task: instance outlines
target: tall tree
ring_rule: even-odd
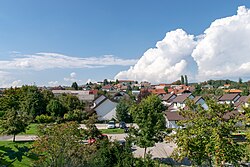
[[[78,90],[78,84],[75,82],[73,82],[71,87],[75,90]]]
[[[13,140],[14,143],[15,141],[15,136],[20,133],[25,131],[27,127],[28,126],[31,119],[30,118],[27,114],[28,113],[24,112],[18,111],[13,108],[11,109],[6,111],[6,113],[2,116],[0,122],[0,134],[14,135]]]
[[[242,84],[242,78],[239,78],[239,84]]]
[[[186,74],[185,77],[185,85],[188,86],[188,79]]]
[[[40,115],[45,113],[46,109],[46,103],[44,99],[44,97],[40,90],[35,86],[22,86],[21,91],[21,95],[20,110],[26,112],[31,115],[35,118],[35,116]]]
[[[62,117],[65,113],[66,111],[64,107],[59,100],[55,99],[51,99],[53,100],[50,100],[46,108],[47,112],[53,116],[58,116]]]
[[[108,80],[106,79],[104,79],[103,84],[104,86],[109,84]]]
[[[178,129],[176,135],[174,135],[174,140],[177,145],[177,147],[174,154],[176,158],[182,158],[186,157],[192,161],[193,165],[202,166],[200,165],[212,166],[213,164],[216,166],[224,166],[225,162],[232,163],[236,166],[243,156],[244,151],[243,146],[239,144],[233,139],[232,132],[236,131],[238,127],[239,118],[237,114],[235,115],[231,113],[232,109],[230,105],[224,104],[218,104],[214,101],[208,101],[209,110],[206,110],[199,106],[196,106],[192,103],[187,104],[191,110],[181,111],[181,115],[186,119],[182,121],[178,124],[186,128]]]
[[[181,83],[183,86],[184,82],[184,78],[182,74],[181,76]]]
[[[90,155],[92,151],[92,147],[81,143],[82,138],[81,134],[81,130],[79,129],[79,125],[73,122],[69,122],[64,124],[57,124],[57,125],[41,127],[41,132],[38,138],[34,143],[34,149],[33,151],[39,155],[39,159],[36,163],[37,166],[51,166],[55,167],[72,166],[85,166],[87,159]]]
[[[154,95],[151,95],[141,101],[138,105],[134,105],[131,109],[131,113],[134,121],[138,126],[140,128],[136,129],[135,128],[131,130],[131,135],[134,136],[135,142],[139,147],[144,148],[144,159],[145,157],[147,152],[147,148],[150,147],[154,146],[154,145],[158,140],[159,142],[159,136],[160,132],[164,130],[166,125],[165,120],[163,113],[165,109],[161,101],[158,97]]]
[[[129,113],[130,106],[131,106],[130,102],[124,99],[122,99],[122,101],[121,99],[116,107],[116,116],[119,121],[130,122],[131,122],[131,117]]]

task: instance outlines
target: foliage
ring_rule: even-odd
[[[151,94],[148,89],[142,89],[139,94],[137,98],[137,103],[140,103],[142,100],[150,95],[151,95]]]
[[[86,163],[88,155],[88,152],[91,152],[91,148],[81,143],[82,136],[81,135],[81,131],[78,127],[80,126],[73,122],[67,122],[69,123],[55,125],[45,126],[41,128],[41,132],[38,139],[34,143],[34,147],[33,151],[39,156],[39,160],[36,162],[35,166],[52,166],[56,167],[71,166],[84,166]]]
[[[208,166],[212,166],[212,164],[219,166],[223,165],[227,162],[231,163],[237,166],[243,155],[244,150],[242,145],[233,140],[232,133],[237,130],[238,126],[239,119],[238,115],[231,115],[229,119],[224,116],[228,115],[232,110],[231,106],[224,104],[218,104],[214,101],[208,101],[209,110],[205,110],[199,106],[191,106],[191,102],[188,107],[194,110],[188,110],[180,112],[186,119],[178,124],[186,127],[182,129],[178,129],[176,135],[174,135],[174,140],[177,145],[177,149],[175,150],[174,157],[181,159],[187,157],[191,160],[193,164],[198,166],[206,164]]]
[[[36,116],[35,120],[39,123],[49,123],[54,122],[54,118],[51,116],[46,115],[42,114],[43,115]]]
[[[118,121],[122,122],[120,121],[128,122],[132,122],[132,119],[129,113],[130,105],[131,107],[131,102],[124,99],[120,100],[120,101],[116,107],[116,117],[118,120]]]
[[[79,123],[84,120],[87,119],[88,115],[87,117],[87,113],[88,112],[84,111],[78,109],[74,109],[76,110],[71,111],[66,114],[64,114],[64,119],[68,121],[77,121]]]
[[[181,75],[181,80],[180,80],[182,85],[184,85],[184,81],[185,83],[183,75]]]
[[[84,109],[85,104],[79,100],[76,96],[69,94],[63,94],[58,97],[58,98],[61,104],[63,104],[63,105],[67,112],[68,111],[72,111],[76,109]]]
[[[43,95],[39,89],[35,86],[22,86],[21,88],[20,105],[20,110],[25,112],[33,116],[34,119],[36,115],[44,114],[46,111],[46,104]]]
[[[0,134],[14,135],[13,140],[14,143],[15,141],[15,136],[20,133],[23,132],[25,132],[26,129],[29,124],[30,120],[30,117],[25,112],[17,111],[13,108],[14,109],[9,110],[5,113],[3,117],[1,117],[0,124]]]
[[[66,110],[60,101],[56,99],[51,99],[53,100],[50,100],[46,108],[47,112],[51,115],[54,116],[60,116],[62,117],[66,111],[64,110]]]
[[[185,85],[188,86],[188,79],[186,74],[185,77]]]
[[[95,114],[89,117],[89,119],[85,122],[86,128],[86,130],[84,132],[87,137],[88,135],[88,138],[94,138],[99,136],[100,134],[101,136],[101,133],[98,129],[95,124],[97,120],[97,116]]]
[[[163,117],[163,112],[165,109],[161,101],[158,97],[154,95],[151,95],[146,98],[142,100],[139,104],[132,107],[130,112],[131,112],[134,122],[138,125],[139,129],[131,129],[130,133],[134,136],[135,142],[138,146],[145,149],[145,153],[146,153],[146,151],[147,147],[151,147],[154,146],[155,142],[159,142],[159,135],[161,131],[165,129],[165,124],[166,126],[164,115]]]
[[[78,90],[79,88],[77,83],[75,82],[73,82],[71,87],[75,90]]]

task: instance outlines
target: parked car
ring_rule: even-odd
[[[115,123],[115,121],[109,121],[107,125],[107,129],[111,129],[116,128]]]
[[[125,122],[123,121],[122,120],[119,124],[119,128],[124,129],[127,127]]]

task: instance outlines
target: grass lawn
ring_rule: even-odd
[[[33,123],[29,125],[25,133],[20,133],[22,134],[26,134],[29,135],[27,134],[34,135],[38,134],[38,127],[40,124]]]
[[[8,149],[16,152],[10,155],[19,155],[21,154],[17,154],[17,148],[15,146],[21,147],[25,146],[29,148],[32,147],[33,142],[20,142],[4,141],[0,141],[0,155],[4,153],[9,153]],[[29,167],[33,166],[33,162],[32,158],[29,158],[25,156],[22,156],[22,161],[20,162],[17,160],[10,166],[15,167]],[[13,161],[8,158],[8,156],[5,156],[3,160],[0,157],[0,163],[1,165],[5,165],[12,161]]]
[[[100,129],[101,132],[105,134],[120,134],[124,133],[124,129],[116,128],[114,129]]]

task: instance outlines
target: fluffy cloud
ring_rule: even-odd
[[[65,77],[64,80],[64,81],[69,82],[79,82],[83,81],[76,78],[77,74],[74,72],[70,73],[70,76],[69,77]]]
[[[136,64],[126,71],[120,72],[114,77],[120,79],[126,79],[147,80],[154,83],[159,82],[171,82],[179,78],[180,75],[187,74],[191,80],[196,81],[217,78],[228,78],[249,77],[250,69],[250,21],[250,10],[243,6],[238,8],[237,15],[216,20],[205,30],[203,34],[197,36],[189,35],[183,30],[179,29],[167,33],[165,37],[162,41],[157,42],[156,47],[146,51]]]
[[[225,18],[219,19],[214,21],[209,28],[205,30],[203,39],[201,40],[192,54],[198,65],[198,72],[197,79],[218,78],[223,78],[227,77],[231,78],[244,77],[249,77],[250,69],[250,55],[249,57],[250,49],[250,10],[246,9],[246,8],[242,6],[238,8],[237,15]]]
[[[48,84],[50,86],[58,86],[59,84],[59,82],[57,81],[49,81]]]
[[[190,65],[195,66],[196,64],[190,55],[196,45],[196,42],[193,35],[189,35],[181,29],[176,29],[178,30],[172,31],[167,33],[165,37],[162,41],[157,42],[156,48],[152,48],[146,51],[137,63],[127,71],[123,71],[117,74],[115,78],[122,79],[127,79],[125,78],[140,80],[145,80],[153,82],[169,82],[177,79],[181,74],[186,73],[192,74],[193,72],[188,68]]]
[[[123,59],[115,57],[112,55],[107,55],[100,57],[91,57],[85,58],[73,57],[55,53],[37,53],[33,55],[23,55],[15,58],[9,61],[0,61],[0,69],[2,70],[17,69],[27,69],[42,70],[56,68],[100,68],[100,67],[116,65],[127,66],[135,64],[137,60],[133,59]]]
[[[20,80],[13,80],[13,78],[11,77],[9,72],[1,71],[0,72],[0,87],[2,88],[13,87],[17,87],[21,86],[22,81]]]

